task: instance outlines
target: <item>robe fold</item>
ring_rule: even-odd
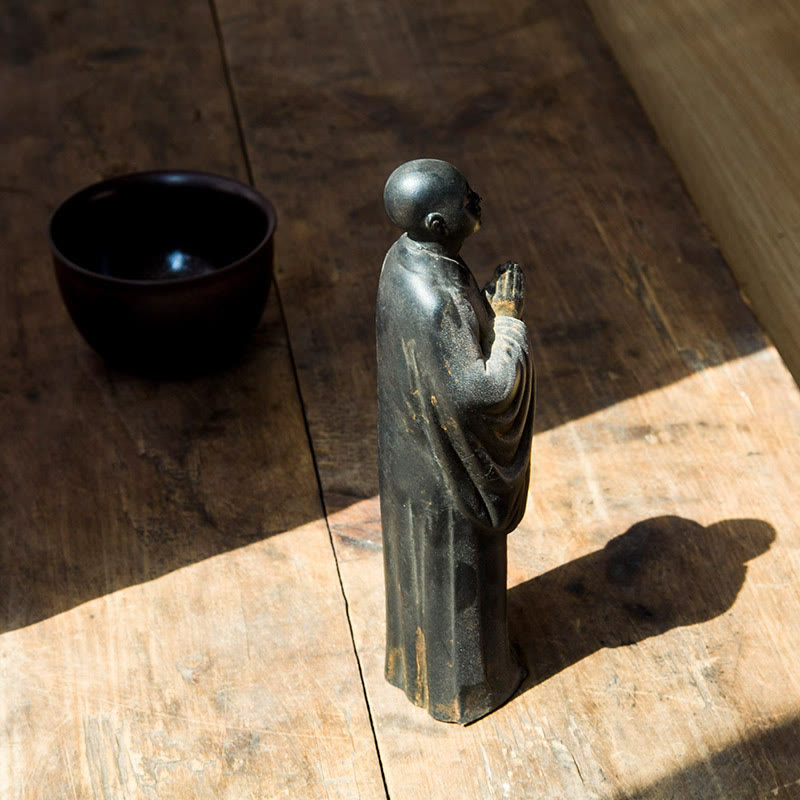
[[[508,637],[506,613],[506,534],[515,528],[524,513],[528,487],[533,416],[533,373],[525,324],[516,318],[495,316],[465,263],[431,252],[404,234],[387,253],[380,277],[377,314],[379,475],[386,588],[386,678],[437,719],[465,724],[484,715],[513,695],[524,674],[514,657]]]

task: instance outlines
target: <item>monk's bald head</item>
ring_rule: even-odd
[[[453,241],[460,245],[461,241],[477,229],[480,218],[479,197],[472,191],[463,175],[453,166],[447,162],[435,159],[418,159],[404,164],[393,171],[387,181],[384,192],[384,200],[387,213],[394,224],[408,232],[412,238],[422,241]]]

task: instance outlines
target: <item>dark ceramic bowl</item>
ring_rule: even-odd
[[[49,240],[61,295],[75,324],[88,343],[109,362],[129,371],[166,375],[202,372],[228,363],[240,353],[261,317],[272,279],[273,239],[276,217],[271,203],[251,187],[229,178],[195,172],[165,171],[133,174],[95,184],[70,197],[54,212],[49,225]]]

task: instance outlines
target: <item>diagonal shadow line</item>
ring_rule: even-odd
[[[675,628],[712,620],[731,608],[746,579],[746,562],[767,551],[776,537],[775,528],[758,519],[730,519],[708,526],[676,516],[663,516],[643,520],[607,543],[605,547],[534,578],[509,590],[509,626],[530,672],[519,693],[525,692],[602,648],[630,645]]]
[[[751,800],[755,798],[774,798],[786,800],[800,796],[800,716],[793,716],[776,726],[736,741],[705,758],[695,762],[672,774],[663,777],[646,786],[616,794],[614,800],[661,800],[665,798],[702,798],[706,800]]]

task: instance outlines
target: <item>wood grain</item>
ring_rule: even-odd
[[[390,797],[395,798],[627,798],[788,796],[800,775],[797,718],[800,694],[793,667],[800,642],[792,620],[798,600],[798,526],[793,518],[800,395],[777,354],[765,339],[582,3],[504,2],[487,7],[464,0],[446,5],[277,2],[266,8],[241,0],[220,0],[220,20],[256,182],[284,209],[279,272],[292,348]],[[481,280],[506,257],[525,263],[531,289],[526,312],[538,365],[538,432],[528,515],[509,543],[512,622],[532,674],[520,694],[501,710],[465,729],[435,723],[383,680],[383,588],[374,446],[374,296],[382,256],[397,234],[385,219],[380,198],[384,180],[395,165],[416,156],[442,157],[460,165],[484,199],[484,227],[464,251]]]
[[[226,372],[190,381],[154,383],[107,370],[75,332],[59,299],[46,245],[46,219],[56,204],[79,186],[110,174],[158,166],[198,168],[242,177],[246,174],[213,22],[207,3],[73,4],[40,0],[7,6],[0,76],[0,270],[0,586],[0,797],[18,800],[109,798],[379,797],[385,794],[276,295],[243,362]]]
[[[604,0],[587,1],[659,135],[677,165],[703,217],[707,220],[745,293],[797,380],[800,375],[800,332],[796,310],[800,301],[800,232],[797,225],[800,208],[796,187],[800,181],[800,147],[797,136],[800,116],[800,6],[791,2],[750,3],[740,0],[615,3]]]
[[[239,366],[215,376],[173,384],[142,381],[107,370],[75,334],[56,294],[43,234],[47,213],[69,192],[105,174],[155,166],[197,167],[244,177],[246,171],[211,12],[205,3],[78,6],[39,0],[9,4],[0,53],[0,233],[4,282],[0,286],[0,568],[3,590],[0,639],[0,796],[15,798],[379,798],[413,798],[792,798],[800,785],[800,688],[797,678],[800,531],[795,518],[800,400],[796,386],[751,314],[582,3],[505,0],[488,7],[464,0],[442,5],[222,0],[216,8],[253,175],[279,209],[276,263],[282,308],[275,293],[251,348]],[[465,729],[434,722],[383,680],[383,586],[374,447],[374,296],[381,259],[395,236],[380,203],[384,179],[395,165],[417,155],[442,156],[461,166],[484,197],[485,227],[464,252],[481,280],[509,256],[525,263],[531,290],[526,312],[539,371],[538,423],[528,515],[509,541],[511,624],[531,672],[519,695],[497,712]],[[321,479],[335,559],[319,496],[315,465]]]

